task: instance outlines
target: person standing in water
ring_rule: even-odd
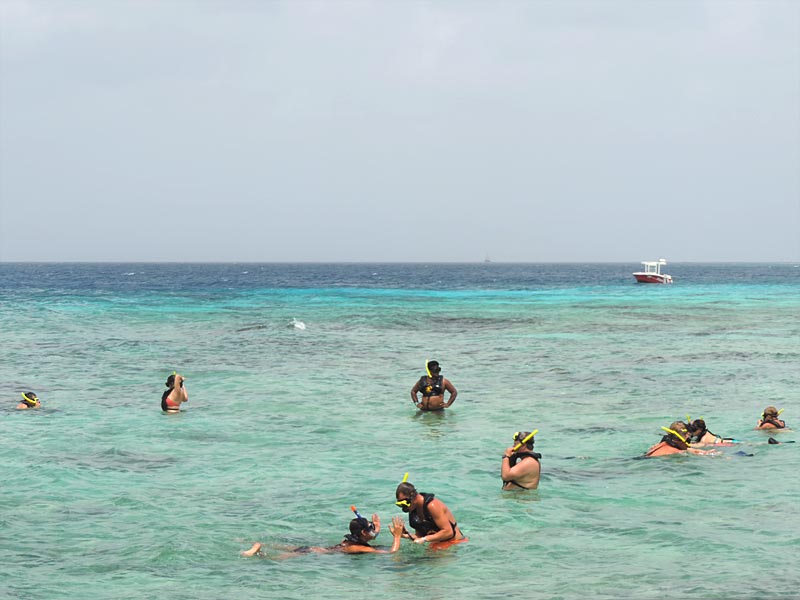
[[[33,408],[40,408],[41,403],[37,395],[33,392],[29,391],[30,392],[22,392],[22,400],[16,407],[16,409],[21,410],[25,410]]]
[[[518,432],[514,434],[513,439],[514,445],[506,449],[501,460],[501,478],[503,482],[503,490],[525,489],[537,489],[540,478],[540,464],[541,454],[533,452],[535,432]]]
[[[782,410],[780,412],[775,406],[770,406],[765,408],[762,414],[762,418],[757,422],[756,429],[783,429],[787,427],[785,421],[778,418]]]
[[[455,543],[467,540],[461,532],[451,511],[441,500],[437,499],[430,493],[417,492],[416,488],[410,483],[404,481],[396,487],[396,505],[409,515],[409,525],[415,530],[415,534],[407,533],[403,534],[418,544],[429,543],[432,549],[441,549]]]
[[[428,360],[426,364],[427,375],[422,376],[411,390],[411,397],[412,401],[418,409],[425,411],[438,411],[451,406],[454,402],[457,396],[457,390],[450,381],[441,375],[441,368],[437,360]],[[445,403],[444,396],[446,390],[449,394],[448,400]],[[422,399],[418,398],[418,394],[422,394]]]
[[[162,395],[161,405],[162,411],[169,413],[176,413],[180,411],[181,404],[188,401],[188,393],[184,385],[185,378],[181,375],[175,372],[168,377],[165,384],[168,388]]]

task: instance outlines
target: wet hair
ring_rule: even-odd
[[[768,407],[764,409],[763,414],[764,417],[777,417],[778,415],[778,411],[776,407],[772,406],[768,406]]]
[[[436,371],[441,370],[440,366],[438,361],[434,360],[431,360],[427,362],[427,369],[432,372]]]
[[[167,379],[165,383],[166,388],[167,387],[172,388],[174,387],[175,375],[170,375]]]
[[[39,400],[37,395],[33,391],[29,391],[22,394],[23,398],[23,402],[28,406],[35,406]]]
[[[401,493],[409,500],[414,498],[417,494],[416,488],[412,484],[407,482],[403,482],[398,485],[396,489],[396,497]]]
[[[359,517],[351,520],[349,526],[350,534],[356,538],[359,537],[362,531],[370,529],[371,525],[367,519],[363,517]]]
[[[705,421],[702,419],[696,419],[691,422],[687,424],[687,428],[690,433],[705,432],[707,428]]]
[[[515,437],[515,441],[521,444],[523,440],[529,436],[531,432],[519,432]],[[530,439],[521,446],[526,447],[529,449],[533,449],[535,441],[533,437]]]

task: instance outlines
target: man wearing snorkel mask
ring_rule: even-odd
[[[541,454],[533,452],[534,444],[534,436],[537,430],[532,433],[528,432],[516,432],[513,437],[514,446],[506,449],[501,460],[501,478],[503,482],[503,490],[511,490],[520,489],[524,490],[537,488],[540,480],[540,464]]]
[[[396,505],[409,515],[409,524],[415,530],[415,534],[411,534],[406,530],[402,537],[408,537],[418,544],[430,543],[432,549],[439,549],[458,542],[468,540],[463,535],[450,509],[440,500],[435,498],[434,494],[418,492],[412,484],[404,481],[397,486],[396,493]]]
[[[441,368],[437,360],[428,360],[426,364],[427,375],[422,376],[414,386],[411,391],[411,397],[412,401],[418,409],[425,411],[438,411],[451,406],[454,402],[458,392],[451,382],[441,375]],[[446,391],[450,394],[446,403],[444,399],[444,393]],[[420,400],[417,395],[420,393],[423,396]]]
[[[391,548],[387,550],[371,546],[369,542],[377,537],[380,530],[380,521],[377,514],[372,514],[372,522],[359,515],[350,521],[349,527],[350,533],[344,536],[343,541],[334,546],[324,547],[305,546],[292,548],[274,558],[281,559],[312,553],[346,553],[350,554],[373,553],[394,553],[399,549],[401,538],[404,530],[402,518],[394,517],[389,528],[393,536],[393,542]],[[258,541],[248,550],[241,553],[242,556],[248,557],[256,555],[265,556],[261,551],[264,545]]]
[[[762,418],[757,422],[756,429],[784,429],[786,425],[785,421],[778,418],[782,411],[773,406],[766,407],[762,414]]]
[[[22,392],[22,401],[15,408],[19,410],[24,410],[34,408],[40,408],[41,403],[37,395],[33,392]]]

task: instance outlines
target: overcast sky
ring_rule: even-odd
[[[476,1],[272,2],[252,1],[0,0],[0,261],[467,261],[584,261],[800,261],[800,1],[718,1]]]

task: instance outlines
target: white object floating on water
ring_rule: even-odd
[[[288,325],[292,326],[297,329],[301,330],[305,330],[306,326],[304,322],[300,321],[295,318],[294,317]]]

